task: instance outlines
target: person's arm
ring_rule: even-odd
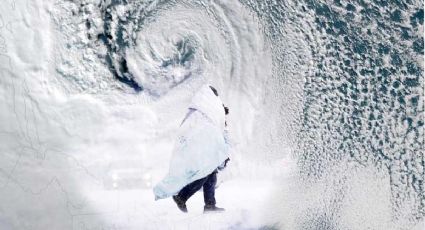
[[[220,166],[219,165],[217,169],[221,171],[222,170],[227,166],[227,164],[230,160],[228,157]]]
[[[195,110],[196,109],[190,108],[189,109],[189,110],[185,117],[182,121],[180,125],[180,126],[183,125],[183,124]]]
[[[227,145],[230,145],[229,134],[228,135],[227,125],[224,131],[224,135],[223,133],[225,142]],[[224,169],[227,165],[227,164],[230,160],[230,158],[227,158],[218,168],[220,171]]]
[[[229,137],[228,131],[229,130],[225,129],[223,134],[225,142],[227,145],[231,145],[231,143]]]

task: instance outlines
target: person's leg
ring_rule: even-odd
[[[182,188],[178,194],[178,197],[185,202],[201,188],[204,184],[208,177],[206,177],[195,181],[187,185],[183,188]]]
[[[217,181],[217,172],[216,170],[208,176],[203,186],[204,200],[205,204],[204,209],[204,213],[213,212],[218,212],[225,211],[225,209],[223,208],[216,207],[215,192],[215,188]]]
[[[203,192],[205,205],[214,205],[216,204],[215,195],[215,188],[217,181],[217,175],[216,177],[217,171],[214,171],[214,172],[207,176],[206,179],[205,183],[203,185]]]

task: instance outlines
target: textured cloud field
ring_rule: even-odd
[[[0,229],[340,229],[424,229],[425,201],[423,33],[423,1],[266,1],[236,0],[224,1],[49,0],[6,0],[0,7]],[[155,202],[151,188],[166,173],[176,132],[194,92],[205,82],[217,87],[223,101],[230,109],[228,120],[232,149],[230,167],[220,175],[217,202],[228,210],[224,214],[202,215],[202,195],[198,194],[188,203],[189,215],[181,214],[170,199]]]

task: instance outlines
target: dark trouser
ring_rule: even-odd
[[[217,176],[216,178],[217,171],[215,170],[214,172],[205,177],[195,181],[187,185],[183,188],[182,188],[178,194],[178,195],[182,200],[186,201],[193,195],[202,187],[203,187],[203,192],[205,205],[214,205],[216,204],[215,195],[215,187],[217,180]]]

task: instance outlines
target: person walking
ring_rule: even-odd
[[[179,209],[183,212],[187,212],[187,208],[186,204],[187,200],[199,190],[203,187],[204,203],[204,213],[209,212],[224,211],[224,209],[216,206],[215,191],[218,171],[225,168],[229,160],[227,134],[225,116],[229,113],[229,109],[225,107],[220,98],[216,89],[209,85],[204,85],[193,97],[187,113],[180,126],[179,131],[178,138],[174,147],[168,174],[153,189],[156,200],[166,198],[171,196]]]

